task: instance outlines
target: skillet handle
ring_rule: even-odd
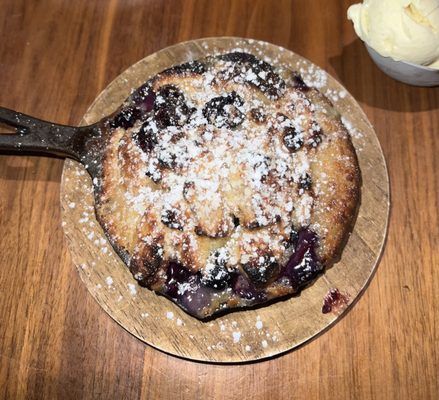
[[[1,125],[0,128],[0,151],[6,151],[16,153],[43,153],[80,160],[83,146],[83,141],[89,131],[88,127],[74,127],[55,124],[32,117],[6,108],[0,107],[0,123],[16,129],[16,134],[1,134]]]

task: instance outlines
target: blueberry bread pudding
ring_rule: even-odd
[[[139,284],[167,297],[193,316],[202,319],[222,311],[255,305],[298,292],[317,278],[339,255],[353,222],[360,195],[360,174],[356,155],[348,133],[331,103],[317,89],[308,87],[297,73],[285,68],[277,68],[247,53],[234,52],[206,58],[170,68],[156,75],[134,92],[104,126],[105,147],[102,168],[96,192],[96,215],[114,248],[124,261]]]

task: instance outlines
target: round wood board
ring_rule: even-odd
[[[91,180],[82,164],[67,159],[64,168],[61,189],[61,197],[63,225],[73,260],[83,281],[92,295],[108,314],[124,328],[153,347],[174,355],[195,360],[214,362],[245,362],[270,357],[295,348],[329,327],[343,314],[362,292],[372,275],[378,261],[385,239],[389,208],[389,186],[386,166],[379,143],[372,127],[356,101],[338,82],[317,66],[290,51],[268,43],[241,38],[210,38],[186,42],[164,49],[145,58],[123,72],[99,95],[82,120],[82,125],[94,123],[117,109],[134,88],[165,68],[205,56],[239,49],[252,53],[261,58],[268,57],[273,65],[282,64],[300,72],[306,81],[319,89],[334,103],[351,135],[359,160],[362,176],[361,204],[353,231],[343,252],[341,259],[311,286],[307,288],[298,296],[256,309],[236,311],[207,322],[202,322],[188,315],[169,300],[137,285],[127,268],[111,247],[95,217]],[[324,296],[335,287],[348,298],[348,305],[334,312],[322,314]]]

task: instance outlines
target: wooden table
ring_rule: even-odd
[[[164,354],[140,342],[116,324],[91,297],[80,280],[69,255],[61,226],[60,205],[60,183],[63,159],[0,155],[0,398],[12,399],[55,398],[239,399],[316,398],[437,399],[439,395],[439,224],[438,215],[439,187],[439,88],[414,88],[392,81],[376,68],[346,18],[347,7],[355,1],[296,0],[292,1],[246,1],[74,0],[3,0],[0,15],[0,105],[63,124],[77,124],[95,97],[121,72],[136,61],[161,48],[187,39],[225,35],[249,37],[268,41],[295,51],[330,72],[356,97],[375,127],[388,163],[392,205],[388,239],[378,270],[366,292],[348,314],[328,331],[297,350],[268,361],[242,365],[211,365],[187,361]]]

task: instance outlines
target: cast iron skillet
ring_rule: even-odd
[[[74,159],[82,163],[90,174],[92,178],[98,177],[100,172],[101,164],[103,143],[102,136],[102,128],[106,122],[106,118],[92,125],[80,127],[76,127],[56,124],[41,120],[6,108],[0,107],[0,123],[15,129],[15,134],[2,134],[0,129],[0,151],[6,151],[16,153],[22,153],[49,154],[65,158],[66,157]]]

